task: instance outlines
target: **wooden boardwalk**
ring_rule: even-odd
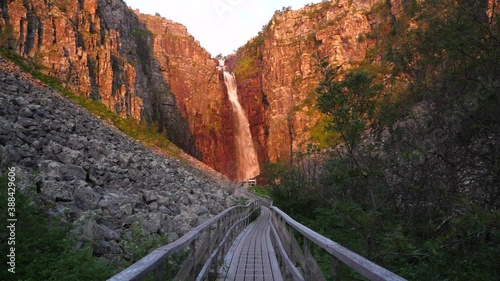
[[[178,280],[207,280],[212,273],[218,273],[217,281],[283,281],[282,271],[288,281],[291,277],[295,280],[327,280],[317,264],[311,252],[311,245],[314,244],[330,255],[332,259],[332,273],[336,274],[337,265],[342,263],[372,281],[405,281],[407,280],[374,263],[310,229],[294,220],[284,212],[272,205],[269,209],[262,206],[269,206],[268,202],[256,200],[245,206],[234,206],[213,217],[194,228],[183,236],[169,244],[156,249],[129,267],[109,279],[111,281],[122,281],[141,280],[146,277],[153,277],[157,280],[164,280],[169,272],[165,272],[165,267],[171,262],[172,256],[181,251],[186,251],[189,255],[179,269],[168,276]],[[248,225],[251,214],[261,208],[261,213],[258,219]],[[302,237],[304,247],[300,247],[295,237],[299,233]],[[271,232],[275,244],[271,243]],[[240,233],[237,238],[233,239],[236,234]],[[232,246],[227,250],[231,242]]]
[[[271,280],[279,281],[283,280],[278,263],[270,238],[269,215],[269,209],[262,207],[261,214],[257,220],[248,226],[246,230],[237,238],[226,258],[226,264],[229,267],[225,269],[225,276],[221,276],[216,280],[223,281],[273,281]]]

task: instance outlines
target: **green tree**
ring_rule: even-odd
[[[361,140],[361,136],[368,127],[374,115],[375,105],[375,99],[383,88],[382,85],[374,82],[374,76],[361,69],[357,69],[347,72],[342,79],[339,73],[341,66],[333,67],[323,62],[320,64],[322,74],[325,76],[316,89],[318,95],[317,102],[318,106],[322,113],[332,117],[332,123],[326,128],[340,133],[343,141],[351,152]]]

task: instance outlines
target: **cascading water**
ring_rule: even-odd
[[[237,94],[237,86],[234,74],[227,71],[223,60],[219,61],[220,70],[222,70],[224,75],[224,79],[227,89],[229,99],[231,103],[235,121],[235,136],[237,160],[237,174],[238,180],[243,181],[253,178],[260,174],[260,169],[255,148],[253,143],[248,120],[240,103],[239,102]]]

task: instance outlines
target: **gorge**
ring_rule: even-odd
[[[272,204],[328,238],[412,280],[500,280],[500,88],[500,0],[459,1],[377,0],[339,0],[307,5],[300,10],[279,9],[256,36],[229,56],[212,57],[182,24],[131,9],[121,0],[0,0],[0,185],[7,186],[7,168],[15,165],[20,191],[33,196],[35,204],[18,204],[39,209],[24,212],[55,220],[53,225],[76,225],[73,235],[87,241],[87,255],[109,260],[119,257],[131,262],[138,250],[149,248],[129,240],[164,243],[146,238],[176,238],[229,206],[244,205],[246,200],[238,196],[245,187],[238,182],[257,176],[266,187],[254,189],[272,197]],[[42,220],[42,230],[31,232],[29,222],[23,225],[25,253],[41,254],[42,258],[30,258],[38,266],[30,271],[39,275],[47,252],[33,249],[50,249],[52,232]],[[54,249],[62,269],[72,260],[59,253],[73,253],[74,243],[68,243],[68,250]],[[331,278],[345,280],[359,278],[340,266],[339,275]],[[34,275],[22,280],[65,280]],[[328,256],[321,267],[330,271],[333,262]],[[0,217],[5,222],[8,212],[1,210]],[[31,242],[44,242],[33,248]]]
[[[161,17],[142,14],[128,8],[122,0],[45,1],[37,0],[1,0],[2,15],[0,22],[2,45],[37,64],[41,71],[62,81],[66,87],[82,96],[100,100],[109,108],[121,116],[154,125],[173,142],[190,154],[232,179],[244,178],[235,171],[238,151],[233,116],[225,85],[225,75],[217,70],[218,60],[211,57],[188,32],[184,26]],[[319,128],[313,124],[322,117],[309,102],[311,92],[320,80],[315,68],[315,55],[329,56],[332,63],[348,65],[364,59],[367,48],[374,40],[358,40],[377,26],[376,1],[339,1],[307,6],[303,9],[278,12],[260,34],[226,59],[227,70],[235,73],[239,101],[248,118],[250,129],[259,163],[292,160],[295,153],[305,149],[306,142],[318,135]],[[391,1],[394,12],[401,8],[397,1]]]

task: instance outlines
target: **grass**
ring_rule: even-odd
[[[46,75],[39,71],[41,67],[37,65],[33,65],[28,62],[22,57],[16,54],[4,50],[0,50],[0,54],[13,62],[26,72],[31,73],[34,77],[62,94],[62,95],[88,110],[93,115],[97,116],[105,122],[113,126],[128,136],[148,146],[158,148],[172,156],[179,158],[179,151],[181,150],[168,140],[166,136],[157,132],[154,126],[142,123],[130,117],[124,118],[115,113],[108,108],[100,101],[87,98],[81,95],[77,95],[63,86],[60,80],[53,77]]]
[[[248,189],[250,192],[256,195],[261,197],[270,198],[270,190],[262,186],[260,186],[256,185],[258,186],[253,186]]]

